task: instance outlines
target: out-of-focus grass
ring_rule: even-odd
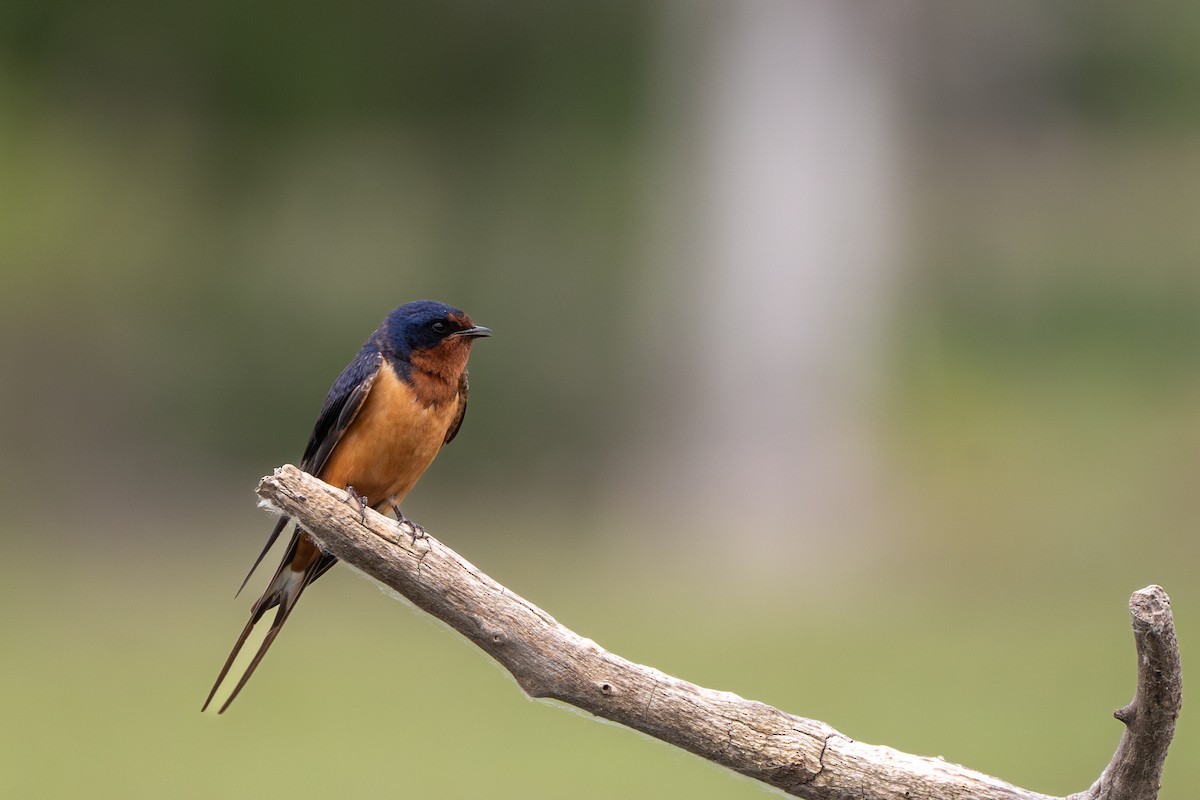
[[[211,559],[146,560],[137,565],[52,559],[29,552],[10,564],[19,579],[6,585],[2,626],[7,640],[3,686],[6,719],[1,772],[6,797],[214,797],[368,795],[387,792],[416,796],[608,796],[617,791],[637,794],[650,788],[717,796],[736,791],[740,780],[610,726],[592,724],[573,714],[526,701],[505,674],[472,649],[340,569],[315,587],[243,697],[224,717],[199,714],[199,705],[243,617],[246,601],[229,598],[237,576]]]
[[[1052,793],[1076,792],[1079,781],[1104,764],[1121,728],[1103,718],[1107,706],[1122,706],[1133,693],[1134,658],[1122,600],[1133,589],[1160,582],[1171,594],[1186,666],[1189,642],[1200,633],[1195,572],[1200,550],[1195,534],[1200,502],[1194,489],[1200,451],[1200,327],[1172,301],[1155,314],[1106,315],[1056,332],[1018,315],[990,331],[977,318],[953,335],[938,335],[911,348],[904,370],[904,387],[892,412],[892,461],[907,508],[904,544],[893,543],[901,569],[911,570],[903,592],[961,603],[947,621],[959,629],[962,640],[936,653],[929,683],[929,715],[968,715],[969,704],[983,693],[992,713],[1012,727],[963,720],[961,746],[980,749],[966,762],[1015,780],[1024,771],[1029,787]],[[1185,712],[1168,762],[1162,798],[1191,797],[1200,789],[1200,745]],[[942,691],[961,681],[970,686],[956,702]],[[949,718],[936,725],[930,716],[931,729],[954,730]],[[1137,290],[1130,288],[1127,308],[1138,308]],[[942,657],[959,665],[941,673]]]
[[[228,552],[252,546],[183,535],[135,563],[105,556],[102,530],[85,553],[60,551],[45,530],[39,544],[15,548],[0,598],[0,628],[5,631],[3,698],[6,715],[0,760],[6,797],[214,797],[366,795],[540,797],[762,797],[762,787],[638,735],[552,706],[529,702],[501,670],[453,634],[406,609],[340,567],[313,588],[246,692],[224,717],[199,714],[199,705],[245,614],[248,598],[229,597],[243,565]],[[479,566],[555,614],[561,621],[615,651],[704,685],[725,689],[829,722],[850,736],[961,762],[1039,791],[1065,793],[1086,787],[1109,758],[1121,728],[1107,713],[1130,698],[1134,667],[1124,601],[1132,576],[1072,576],[1056,585],[1038,555],[1060,564],[1068,559],[1055,544],[995,567],[986,541],[939,561],[899,541],[885,561],[864,555],[863,571],[837,588],[803,579],[814,566],[797,564],[795,579],[740,580],[700,553],[680,557],[653,541],[615,540],[609,548],[572,544],[569,529],[545,548],[553,532],[498,528],[460,547]],[[1186,716],[1171,760],[1163,799],[1191,797],[1200,781]],[[1161,578],[1175,595],[1184,643],[1199,633],[1184,565],[1162,564]],[[255,541],[262,532],[247,524],[244,536]]]

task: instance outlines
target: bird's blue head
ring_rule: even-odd
[[[389,314],[381,327],[382,348],[407,359],[414,351],[431,351],[448,342],[459,342],[463,345],[468,345],[472,339],[492,335],[489,329],[475,325],[465,312],[442,303],[429,300],[419,300],[402,305]]]

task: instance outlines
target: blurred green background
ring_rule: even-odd
[[[6,557],[0,589],[0,793],[7,797],[615,797],[763,797],[767,789],[636,734],[523,698],[511,679],[469,646],[339,567],[312,589],[244,695],[223,718],[198,710],[252,599],[231,596],[269,529],[251,490],[276,464],[297,461],[327,386],[387,310],[429,296],[463,307],[498,334],[474,348],[472,407],[463,431],[406,503],[406,512],[497,579],[618,654],[830,724],[853,738],[953,760],[1043,793],[1082,791],[1109,760],[1121,732],[1109,712],[1131,698],[1135,667],[1125,602],[1132,590],[1160,582],[1173,598],[1187,670],[1200,629],[1200,268],[1200,8],[1106,3],[900,4],[657,2],[148,3],[6,0],[0,9],[0,521]],[[1164,776],[1164,800],[1200,795],[1200,727],[1185,710]]]

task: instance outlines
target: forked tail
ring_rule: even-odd
[[[269,630],[259,647],[254,657],[217,713],[223,713],[237,696],[251,676],[280,631],[305,588],[331,566],[337,559],[322,552],[313,539],[296,527],[286,554],[264,593],[252,606],[250,618],[237,640],[218,676],[201,710],[207,709],[251,632],[265,613],[273,608],[277,609]],[[267,546],[277,537],[287,520],[283,520],[276,528]]]

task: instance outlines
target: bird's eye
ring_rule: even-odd
[[[441,321],[437,321],[432,323],[431,328],[434,332],[439,334],[443,333],[447,330],[447,326],[445,322]]]

